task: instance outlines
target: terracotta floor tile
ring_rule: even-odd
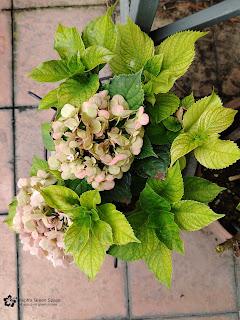
[[[17,320],[17,307],[15,303],[14,307],[5,306],[3,299],[8,296],[17,297],[16,284],[16,261],[15,256],[16,258],[15,245],[15,237],[14,233],[8,230],[7,226],[3,223],[4,217],[0,215],[0,320]]]
[[[34,155],[36,155],[42,158],[44,157],[44,149],[41,137],[41,123],[46,122],[51,120],[53,112],[49,111],[41,111],[34,109],[35,110],[16,111],[16,135],[17,139],[16,148],[17,164],[16,162],[17,170],[17,178],[23,177],[28,175],[31,166],[31,162]]]
[[[11,8],[11,0],[1,0],[0,3],[0,11],[2,9],[6,9]]]
[[[27,73],[34,67],[45,60],[57,58],[57,54],[53,51],[53,39],[58,22],[70,26],[75,25],[81,31],[87,22],[95,17],[102,15],[105,11],[105,6],[99,6],[97,7],[67,8],[61,9],[48,9],[33,11],[16,12],[16,36],[17,40],[16,53],[16,95],[16,105],[27,105],[36,104],[35,100],[26,93],[29,89],[41,96],[47,93],[52,88],[56,86],[56,84],[39,84],[28,78]]]
[[[238,315],[237,313],[235,314],[224,315],[208,316],[203,316],[195,317],[197,316],[192,317],[168,318],[164,318],[154,319],[157,320],[178,320],[182,319],[187,320],[238,320]]]
[[[13,0],[14,2],[14,7],[17,8],[39,7],[59,6],[63,6],[80,5],[88,6],[89,5],[104,4],[107,2],[104,0]]]
[[[11,111],[3,110],[0,109],[0,148],[1,152],[0,163],[0,178],[1,176],[0,183],[0,212],[6,212],[8,204],[11,200],[13,193],[13,183],[12,162],[11,164],[12,158],[12,140],[11,117]]]
[[[236,258],[235,261],[236,278],[237,285],[237,289],[238,303],[238,309],[240,312],[240,259],[238,258]]]
[[[102,269],[94,281],[89,282],[85,276],[74,266],[65,269],[61,268],[55,268],[46,260],[40,260],[24,251],[21,256],[21,279],[22,297],[25,299],[29,298],[56,299],[60,299],[56,306],[25,306],[22,311],[23,315],[23,320],[47,320],[51,319],[62,320],[84,320],[96,318],[101,319],[108,317],[115,319],[126,316],[126,305],[124,279],[125,279],[125,266],[122,262],[116,270],[113,266],[113,259],[109,256],[104,264]]]
[[[1,60],[0,67],[0,106],[6,106],[11,105],[11,17],[10,12],[0,12],[0,62]]]
[[[169,315],[185,314],[233,311],[237,310],[235,293],[236,291],[234,279],[234,266],[232,257],[230,253],[223,256],[218,256],[214,249],[215,245],[215,236],[204,230],[203,232],[185,233],[183,238],[185,239],[186,252],[185,256],[176,255],[174,258],[174,272],[172,288],[170,290],[157,283],[153,276],[147,269],[144,264],[139,262],[129,265],[129,278],[131,294],[132,314],[139,317],[155,315]]]

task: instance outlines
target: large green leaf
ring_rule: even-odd
[[[82,250],[82,249],[86,244],[89,239],[90,231],[90,219],[85,218],[83,219],[78,219],[71,224],[66,231],[64,235],[64,243],[66,252],[71,253],[73,256]]]
[[[155,89],[155,94],[160,92],[164,93],[169,91],[172,87],[175,81],[185,73],[191,64],[194,58],[195,53],[194,46],[195,42],[207,33],[196,31],[185,31],[183,32],[179,32],[171,36],[162,42],[156,49],[156,54],[163,54],[163,59],[161,71],[156,80],[156,85],[159,85]]]
[[[163,123],[156,124],[152,124],[150,123],[146,128],[146,132],[152,144],[157,145],[171,144],[176,137],[178,136],[178,132],[171,131],[167,129]]]
[[[52,128],[51,123],[47,122],[46,122],[41,125],[41,131],[43,143],[46,150],[53,151],[55,150],[55,147],[52,136],[51,136],[50,132]]]
[[[149,138],[147,135],[148,134],[145,134],[143,140],[143,144],[140,154],[137,156],[135,157],[138,159],[144,159],[150,157],[156,157],[157,159],[157,156],[153,149],[153,147]]]
[[[156,244],[153,250],[147,255],[145,255],[144,259],[149,269],[153,272],[157,279],[167,287],[170,288],[172,279],[172,255],[171,250],[170,250],[160,241],[155,239],[156,243]],[[151,234],[151,238],[156,237],[154,238],[158,238],[152,230]]]
[[[177,162],[174,166],[169,168],[167,174],[166,178],[164,180],[156,179],[150,179],[149,178],[148,183],[155,192],[165,198],[168,202],[173,203],[181,200],[182,197],[184,193],[183,182],[182,176],[179,163]]]
[[[129,104],[129,108],[135,110],[139,108],[139,107],[143,105],[144,96],[144,92],[142,87],[141,78],[141,71],[131,75],[125,75],[115,76],[112,80],[109,85],[109,92],[111,96],[118,94],[122,95],[128,103]]]
[[[91,190],[84,192],[80,197],[80,202],[81,206],[82,206],[90,210],[97,207],[95,206],[101,203],[101,199],[99,191],[95,190]]]
[[[139,200],[140,208],[145,212],[149,214],[162,211],[170,211],[171,207],[169,202],[164,198],[155,192],[149,184],[147,183],[143,191],[141,192]]]
[[[106,63],[110,61],[113,55],[113,53],[106,48],[99,46],[94,45],[87,48],[82,58],[82,60],[86,68],[86,70],[91,70],[98,66],[98,65]]]
[[[214,136],[213,136],[204,144],[200,146],[195,150],[194,149],[194,154],[197,160],[204,166],[211,169],[220,169],[225,168],[234,163],[240,159],[240,150],[237,145],[237,144],[231,141],[227,140],[221,140]]]
[[[224,190],[226,189],[222,187],[221,187],[214,183],[205,179],[201,178],[202,177],[186,176],[188,177],[184,177],[184,195],[183,199],[189,200],[193,200],[204,203],[208,203],[214,200],[214,199],[218,194]]]
[[[65,244],[67,247],[69,252],[73,255],[76,265],[91,279],[95,278],[96,275],[100,269],[106,255],[106,251],[112,243],[112,233],[111,228],[108,224],[104,222],[99,220],[91,223],[91,228],[88,230],[81,225],[82,221],[78,220],[74,221],[69,233],[68,235],[68,230],[65,236]]]
[[[175,214],[175,221],[181,229],[188,231],[192,231],[199,230],[208,225],[212,222],[225,216],[221,214],[217,214],[213,211],[205,204],[190,200],[184,200],[174,204],[171,211]]]
[[[233,123],[235,115],[236,115],[237,111],[230,108],[225,108],[221,106],[215,105],[210,108],[207,109],[200,117],[198,122],[198,126],[199,130],[205,132],[209,134],[220,133],[226,129]]]
[[[87,191],[92,190],[92,186],[91,185],[87,183],[85,179],[76,179],[72,180],[65,180],[65,186],[71,189],[80,196],[82,194]]]
[[[195,134],[187,133],[180,133],[175,139],[172,144],[170,152],[171,152],[171,165],[173,165],[178,159],[187,154],[191,151],[195,149],[206,141],[207,137],[207,135],[194,133]]]
[[[163,58],[163,54],[157,54],[159,55],[155,55],[148,60],[144,67],[144,70],[155,76],[157,76],[160,72],[162,64]]]
[[[104,221],[110,225],[112,229],[113,237],[113,243],[119,245],[124,245],[130,242],[139,242],[139,241],[134,234],[134,233],[124,214],[117,210],[116,209],[115,205],[108,203],[102,205],[98,207],[98,211],[100,219]]]
[[[88,77],[79,77],[76,79],[69,79],[60,85],[59,92],[58,91],[59,104],[62,106],[67,103],[73,104],[75,106],[79,107],[83,104],[82,103],[86,101],[96,93],[99,87],[99,80],[97,75],[96,74],[92,74]]]
[[[156,97],[156,101],[155,105],[148,108],[148,112],[150,113],[151,119],[151,123],[159,123],[170,116],[171,115],[178,109],[180,102],[179,98],[174,94],[172,93],[168,93],[164,94],[160,94]]]
[[[116,74],[120,74],[127,73],[136,72],[142,69],[147,62],[154,54],[154,46],[153,42],[149,36],[143,32],[142,33],[141,29],[135,24],[129,18],[126,24],[117,26],[118,32],[117,42],[116,46],[115,55],[111,61],[110,64],[112,71]]]
[[[172,265],[171,252],[157,237],[155,232],[153,228],[149,228],[143,227],[135,234],[142,243],[130,243],[126,245],[122,246],[113,246],[110,250],[110,254],[123,260],[130,261],[138,260],[143,259],[149,268],[155,275],[158,280],[162,283],[168,287],[170,287],[171,283],[172,271]]]
[[[32,70],[30,74],[31,78],[39,82],[56,82],[67,78],[73,75],[76,72],[71,72],[64,61],[60,60],[51,60],[42,63]]]
[[[83,38],[84,42],[87,47],[95,45],[101,46],[106,48],[113,52],[115,48],[116,44],[116,41],[117,37],[115,24],[113,22],[111,18],[111,16],[113,12],[114,7],[111,7],[107,10],[106,14],[90,22],[86,27],[83,32]]]
[[[64,186],[51,185],[46,187],[41,190],[41,194],[43,197],[46,203],[52,208],[58,209],[59,210],[63,210],[61,211],[66,212],[69,210],[73,209],[73,207],[79,206],[79,198],[77,194],[72,190]]]
[[[148,226],[149,224],[149,226],[154,228],[157,236],[159,240],[165,244],[170,250],[174,250],[180,253],[184,253],[184,247],[183,242],[180,237],[180,230],[178,226],[175,222],[174,219],[174,215],[170,212],[166,212],[164,211],[157,214],[156,213],[151,215],[150,214]]]
[[[30,170],[30,174],[31,176],[35,176],[37,175],[37,171],[39,170],[48,171],[49,169],[48,162],[45,160],[41,159],[36,156],[34,156],[32,161],[32,165]]]
[[[55,34],[54,47],[55,49],[59,54],[62,59],[69,60],[73,57],[79,54],[83,55],[85,48],[84,44],[81,38],[81,36],[75,27],[66,27],[60,24],[59,23],[57,30]]]
[[[58,107],[58,89],[60,88],[56,88],[56,89],[49,91],[41,100],[39,104],[38,109],[48,109],[52,107]]]
[[[102,202],[112,202],[114,199],[114,202],[118,202],[126,204],[130,204],[132,197],[130,186],[131,186],[131,182],[132,178],[130,173],[128,172],[123,175],[122,179],[118,180],[115,180],[115,185],[113,189],[101,192]]]
[[[186,131],[191,129],[192,128],[196,128],[197,124],[198,121],[200,117],[204,112],[205,111],[217,105],[221,105],[221,101],[219,97],[216,95],[214,91],[213,91],[211,95],[203,98],[197,101],[189,107],[183,118],[183,126]]]

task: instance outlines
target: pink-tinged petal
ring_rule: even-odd
[[[108,120],[110,116],[110,113],[106,110],[99,110],[98,112],[98,116],[101,117],[102,117]]]
[[[147,125],[149,122],[149,116],[145,113],[141,116],[140,121],[141,125]]]
[[[109,164],[110,165],[114,165],[120,161],[127,159],[127,155],[125,154],[118,154],[118,156],[117,154]]]

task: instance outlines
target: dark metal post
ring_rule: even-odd
[[[167,37],[177,32],[185,30],[193,29],[200,29],[208,27],[226,20],[236,16],[240,15],[240,0],[225,0],[220,3],[206,9],[200,11],[187,17],[165,26],[151,32],[150,31],[150,35],[156,46],[163,40]]]
[[[157,9],[158,8],[159,0],[132,0],[131,3],[130,8],[130,12],[129,14],[132,20],[140,27],[142,31],[148,33],[150,32]]]

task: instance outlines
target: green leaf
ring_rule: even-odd
[[[179,32],[171,36],[162,42],[156,49],[156,54],[163,54],[163,59],[161,71],[157,78],[158,86],[157,91],[162,93],[167,92],[171,89],[174,83],[177,79],[185,74],[194,59],[195,51],[194,45],[197,40],[206,34],[205,32],[193,31],[182,31],[184,32]]]
[[[79,198],[77,194],[72,190],[64,186],[51,185],[41,189],[41,194],[43,197],[46,203],[52,208],[54,208],[58,210],[62,210],[62,211],[67,213],[67,211],[72,209],[75,207],[79,206]]]
[[[179,163],[177,162],[174,166],[169,168],[165,180],[155,179],[150,179],[149,178],[148,183],[155,192],[165,198],[168,202],[173,203],[179,201],[180,201],[183,196],[184,192],[183,181]]]
[[[109,92],[111,96],[118,94],[122,95],[128,103],[129,105],[129,109],[135,110],[139,108],[139,107],[143,105],[144,96],[144,92],[142,87],[141,78],[141,72],[140,72],[130,75],[125,75],[115,76],[110,83],[109,88]]]
[[[16,212],[17,205],[18,205],[17,199],[18,198],[14,197],[11,202],[8,206],[8,214],[4,221],[4,223],[6,223],[10,229],[11,228],[13,227],[13,220],[15,216]]]
[[[96,208],[96,205],[101,203],[101,199],[99,191],[95,190],[91,190],[84,192],[80,197],[80,202],[81,206],[86,207],[84,208],[91,209]]]
[[[154,228],[158,239],[166,245],[168,249],[173,250],[174,250],[180,253],[184,253],[184,247],[183,242],[180,237],[180,230],[178,226],[174,221],[174,215],[170,212],[162,211],[164,212],[152,213],[149,218],[148,225],[148,226]]]
[[[85,49],[84,44],[81,38],[81,36],[75,27],[66,27],[60,24],[59,23],[57,30],[55,34],[54,48],[59,54],[62,59],[68,60],[75,56],[79,54],[81,55],[84,53]]]
[[[182,128],[181,124],[180,123],[176,117],[172,116],[169,117],[164,120],[163,119],[163,124],[165,127],[167,129],[173,132],[177,132],[181,130]]]
[[[38,109],[48,109],[52,107],[57,107],[58,105],[58,89],[60,88],[56,88],[56,89],[49,91],[47,95],[44,96],[41,100],[39,104]]]
[[[195,177],[187,176],[189,177],[184,177],[184,195],[183,199],[190,200],[194,200],[199,202],[206,203],[206,204],[214,200],[220,192],[221,192],[226,189],[222,187],[221,187],[214,183],[200,177]]]
[[[236,115],[237,111],[230,108],[225,108],[221,106],[216,105],[209,108],[200,116],[198,123],[198,126],[199,130],[205,132],[209,134],[220,133],[226,129],[233,123],[235,115]]]
[[[141,31],[141,29],[129,19],[126,24],[117,26],[118,34],[117,42],[116,47],[115,54],[113,58],[110,63],[111,69],[115,74],[132,73],[136,72],[142,69],[147,62],[154,54],[154,43],[148,35]]]
[[[162,158],[149,157],[141,160],[137,160],[134,165],[134,171],[140,176],[144,178],[153,177],[161,177],[165,175],[169,161],[169,154],[165,153],[166,154],[162,154]]]
[[[174,139],[178,136],[178,133],[167,130],[163,123],[158,123],[160,124],[149,124],[146,128],[146,132],[152,144],[157,145],[161,145],[168,144],[172,143]]]
[[[105,15],[97,18],[89,23],[86,27],[83,32],[83,38],[84,42],[87,47],[91,46],[96,45],[104,47],[113,52],[115,48],[117,36],[115,24],[113,22],[111,18],[112,12],[113,14],[114,7],[110,7],[107,11]]]
[[[132,197],[130,186],[131,186],[131,182],[132,178],[130,173],[128,172],[123,175],[122,179],[118,180],[116,180],[115,185],[113,189],[102,192],[101,193],[102,200],[105,202],[111,202],[113,201],[122,203],[126,204],[130,204]]]
[[[41,131],[43,143],[46,149],[50,151],[54,151],[55,150],[55,146],[53,140],[53,139],[50,133],[51,131],[51,123],[47,122],[41,125]]]
[[[82,194],[87,191],[92,190],[92,188],[90,184],[89,185],[85,179],[75,179],[73,180],[65,180],[65,186],[71,189],[80,196]]]
[[[167,288],[170,288],[172,279],[172,255],[170,250],[160,241],[158,241],[151,253],[147,255],[144,259],[148,267],[154,274],[159,281],[160,282],[164,284]],[[152,234],[152,237],[156,237],[157,238],[155,234]]]
[[[31,78],[39,82],[57,82],[64,79],[68,78],[75,74],[77,72],[71,72],[64,61],[60,60],[51,60],[42,63],[32,70],[30,74]]]
[[[195,134],[187,133],[180,133],[175,139],[172,144],[170,152],[171,152],[171,165],[173,165],[178,159],[187,154],[191,151],[195,149],[199,146],[203,144],[206,140],[207,139],[206,135],[194,133]]]
[[[197,101],[193,104],[188,109],[185,113],[183,119],[183,126],[186,131],[193,129],[197,127],[197,123],[200,117],[207,109],[211,109],[213,107],[217,105],[221,105],[221,101],[219,97],[216,95],[214,91],[213,91],[211,95],[203,98]]]
[[[184,108],[185,109],[187,109],[192,106],[195,102],[194,96],[193,95],[193,91],[192,93],[181,100],[180,106]]]
[[[195,150],[194,149],[194,154],[196,158],[199,162],[201,164],[207,168],[212,169],[220,169],[225,168],[234,163],[240,159],[240,150],[237,145],[237,144],[231,141],[227,140],[221,140],[214,136],[213,136],[204,144],[200,146]]]
[[[168,287],[171,285],[172,267],[171,252],[157,237],[155,233],[154,229],[145,227],[140,229],[136,234],[141,243],[130,243],[126,245],[120,246],[113,246],[110,250],[110,254],[123,260],[129,261],[133,261],[143,259],[159,281]]]
[[[194,231],[199,230],[208,225],[212,222],[225,216],[221,214],[217,214],[213,211],[205,204],[190,200],[184,200],[174,204],[171,211],[175,214],[175,221],[181,229],[188,231]]]
[[[162,64],[163,58],[163,54],[157,54],[159,55],[155,55],[148,60],[144,67],[144,71],[145,70],[151,74],[155,76],[157,76],[160,72]]]
[[[77,107],[81,107],[82,103],[86,101],[96,93],[99,87],[99,80],[97,75],[96,74],[92,74],[88,77],[80,77],[76,80],[77,79],[69,79],[60,85],[58,97],[59,97],[59,104],[62,106],[67,103],[69,103]]]
[[[148,108],[151,118],[151,122],[157,124],[159,123],[173,114],[178,109],[180,101],[178,97],[174,94],[170,93],[165,93],[167,94],[160,94],[156,97],[156,101],[155,105]]]
[[[140,154],[137,156],[135,157],[138,159],[144,159],[150,157],[156,157],[157,159],[157,156],[153,149],[151,142],[148,136],[146,135],[148,134],[144,134],[143,143],[143,144]]]
[[[108,203],[109,204],[104,204],[98,207],[98,210],[100,219],[104,221],[110,225],[112,229],[113,237],[113,243],[119,245],[124,245],[131,242],[139,242],[139,241],[134,234],[134,233],[124,214],[117,210],[116,209],[115,205]]]
[[[91,279],[95,278],[96,275],[100,269],[106,255],[106,251],[112,243],[112,233],[111,228],[108,224],[104,222],[99,220],[91,223],[91,229],[89,229],[83,225],[81,220],[76,220],[78,221],[74,221],[71,227],[70,232],[67,230],[64,241],[67,248],[69,252],[73,255],[76,265]]]
[[[127,261],[135,261],[143,258],[143,252],[142,243],[138,243],[139,242],[132,242],[125,245],[115,245],[111,247],[109,251],[110,255],[114,256],[122,260]],[[142,236],[144,231],[140,230],[141,231],[135,231],[135,235],[140,239]],[[141,242],[142,242],[142,239],[141,240]]]
[[[164,198],[155,192],[149,184],[147,183],[144,189],[141,193],[140,195],[139,202],[141,210],[142,210],[147,213],[150,214],[153,212],[168,211],[170,211],[171,207],[168,201]]]
[[[84,247],[89,239],[90,231],[90,220],[85,218],[81,219],[76,220],[69,226],[64,235],[64,239],[65,251],[74,255],[81,251],[83,247]]]
[[[82,60],[87,70],[91,70],[101,64],[104,64],[110,61],[113,55],[113,53],[107,49],[103,47],[94,45],[87,48],[82,58]]]
[[[34,156],[32,161],[32,165],[30,170],[30,174],[31,176],[35,176],[37,175],[37,171],[39,170],[48,171],[49,169],[48,162],[45,160],[41,159],[36,156]]]

